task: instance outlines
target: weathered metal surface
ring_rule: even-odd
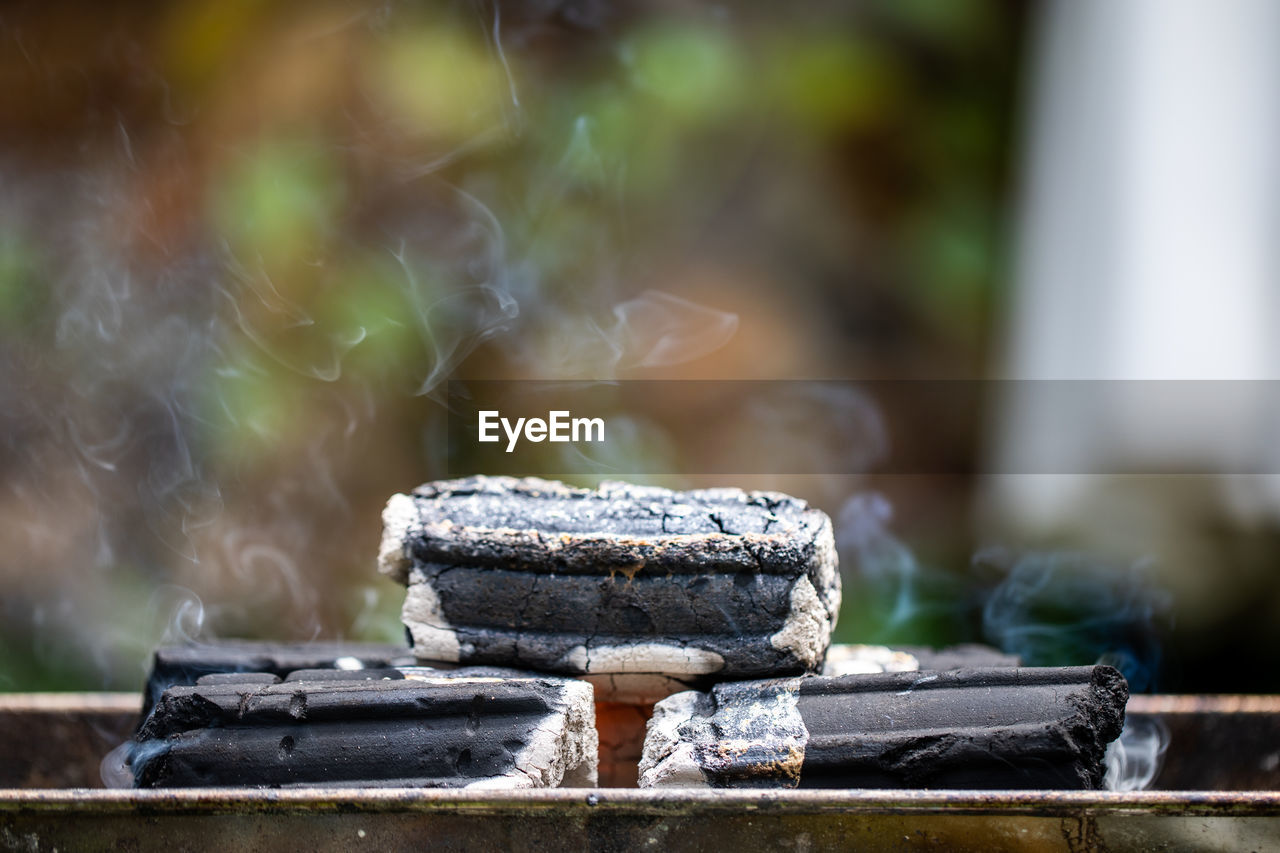
[[[1127,709],[1129,718],[1148,718],[1157,720],[1168,730],[1170,745],[1159,773],[1152,786],[1159,789],[1244,790],[1280,788],[1280,696],[1206,696],[1158,695],[1132,697]]]
[[[100,786],[99,765],[106,753],[130,736],[138,722],[141,700],[137,693],[48,693],[44,694],[0,694],[0,788],[63,788]]]
[[[293,789],[286,791],[223,789],[196,791],[0,791],[0,844],[14,849],[243,850],[271,849],[510,850],[578,849],[587,850],[863,849],[868,850],[936,849],[957,851],[1133,849],[1274,849],[1280,842],[1280,795],[1269,793],[1196,793],[813,791],[704,791],[552,790],[503,795],[427,790],[378,790]]]

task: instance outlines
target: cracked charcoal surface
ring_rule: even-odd
[[[335,669],[342,664],[373,668],[412,662],[411,654],[406,646],[367,643],[323,642],[287,644],[230,639],[160,647],[155,653],[144,691],[143,719],[163,692],[171,686],[196,684],[201,677],[213,674],[244,673],[270,674],[281,677],[295,671],[307,669]]]
[[[848,788],[1084,789],[1101,787],[1105,746],[1120,735],[1129,688],[1121,675],[1109,666],[1058,668],[1001,668],[797,678],[718,685],[709,694],[681,693],[659,703],[649,727],[641,766],[641,786],[682,785]]]
[[[381,569],[410,586],[404,616],[420,659],[526,667],[559,673],[646,672],[674,675],[707,674],[735,678],[801,673],[818,667],[839,607],[839,583],[829,518],[801,501],[781,494],[719,489],[680,492],[610,482],[597,490],[575,489],[548,480],[477,477],[429,484],[388,502]]]
[[[597,765],[592,689],[581,682],[524,675],[518,679],[494,670],[456,670],[448,673],[414,667],[345,674],[332,671],[294,673],[281,684],[251,678],[169,688],[139,731],[131,760],[137,787],[196,787],[221,785],[282,786],[341,784],[420,787],[542,787],[562,784],[593,785]]]

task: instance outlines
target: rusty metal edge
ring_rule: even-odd
[[[1150,815],[1220,817],[1280,817],[1280,792],[1261,791],[1235,792],[1164,791],[1130,792],[1076,791],[913,791],[893,790],[805,791],[565,789],[502,792],[412,789],[360,789],[314,788],[278,789],[219,788],[213,789],[139,790],[62,789],[0,790],[0,813],[118,814],[177,815],[181,814],[264,813],[278,814],[443,812],[477,814],[565,814],[570,811],[630,814],[753,812],[764,815],[861,813],[866,814],[940,814],[1056,816]]]
[[[0,714],[20,712],[70,713],[88,712],[141,713],[141,693],[132,692],[42,692],[38,693],[0,693]]]
[[[1274,695],[1224,694],[1216,695],[1160,694],[1131,696],[1126,709],[1128,713],[1157,714],[1199,713],[1205,714],[1280,714],[1280,696]]]

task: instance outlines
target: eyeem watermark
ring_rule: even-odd
[[[480,410],[478,414],[478,441],[483,442],[500,442],[499,427],[505,433],[507,440],[506,453],[512,453],[521,437],[535,443],[546,441],[557,443],[578,442],[604,442],[604,420],[600,418],[574,418],[568,410],[549,410],[547,418],[517,418],[514,422],[501,416],[497,410]]]

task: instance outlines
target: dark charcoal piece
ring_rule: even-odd
[[[593,491],[537,479],[476,477],[421,486],[412,496],[396,495],[386,505],[380,567],[409,588],[403,614],[419,659],[516,666],[566,674],[641,675],[661,695],[682,685],[661,680],[710,675],[735,678],[802,673],[819,667],[839,605],[839,585],[830,519],[801,501],[781,494],[724,489],[679,492],[610,482]],[[620,687],[616,678],[596,682],[605,691]]]
[[[271,786],[357,785],[365,786],[516,788],[596,785],[597,748],[592,687],[580,681],[535,677],[498,677],[461,670],[445,673],[423,668],[406,668],[356,680],[337,680],[327,671],[321,680],[292,680],[268,685],[251,681],[175,687],[166,690],[138,734],[131,758],[135,787]]]
[[[1105,746],[1120,735],[1129,688],[1121,675],[1108,666],[1060,668],[1001,668],[816,677],[721,684],[708,693],[685,692],[659,702],[649,723],[640,770],[640,786],[1019,789],[1024,788],[1097,788],[1102,784]]]
[[[384,644],[329,642],[286,644],[238,640],[221,640],[208,642],[160,647],[155,653],[151,670],[144,692],[143,719],[160,696],[170,686],[195,684],[204,675],[227,673],[248,673],[271,674],[282,677],[291,672],[304,669],[353,669],[385,667],[398,663],[412,663],[412,657],[407,647]]]

